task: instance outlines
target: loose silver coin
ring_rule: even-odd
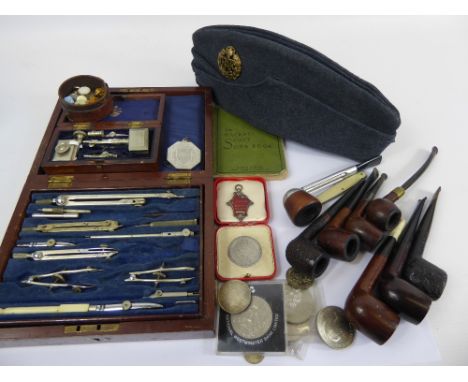
[[[313,298],[309,290],[305,290],[295,289],[285,284],[284,289],[285,304],[287,323],[297,324],[302,323],[310,319],[313,315],[315,306]]]
[[[273,312],[267,301],[260,297],[254,295],[248,308],[243,313],[231,315],[231,322],[233,330],[240,336],[250,340],[259,338],[266,334],[271,327],[273,320]]]
[[[257,240],[251,237],[247,236],[240,236],[235,239],[229,244],[228,251],[228,256],[231,261],[238,266],[246,268],[251,266],[258,262],[262,255],[262,250],[261,246]]]
[[[320,337],[328,346],[334,349],[338,349],[345,348],[351,345],[354,339],[355,334],[355,330],[345,316],[343,309],[335,306],[328,306],[319,311],[316,322],[317,330]]]
[[[237,314],[243,312],[250,304],[252,297],[250,288],[248,284],[242,281],[238,280],[230,280],[223,284],[220,288],[218,292],[218,302],[221,308],[228,313],[233,314]]]

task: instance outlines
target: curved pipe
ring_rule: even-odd
[[[368,203],[372,200],[382,184],[387,178],[387,174],[382,174],[379,178],[366,192],[344,224],[344,229],[345,229],[358,235],[360,239],[362,249],[366,249],[370,251],[374,250],[384,237],[384,232],[365,219],[363,216]]]
[[[328,256],[316,243],[315,237],[337,213],[360,186],[363,181],[354,186],[349,190],[337,201],[331,206],[317,219],[298,236],[289,243],[286,249],[286,257],[291,266],[295,268],[297,272],[312,275],[317,278],[326,270],[329,260]]]
[[[300,188],[291,189],[285,193],[283,200],[284,206],[288,215],[294,224],[300,226],[304,226],[311,223],[320,213],[324,203],[340,195],[355,184],[366,175],[361,173],[362,176],[355,177],[354,175],[357,174],[367,167],[375,166],[381,162],[382,157],[378,156],[359,164],[346,168],[314,182]],[[336,185],[336,191],[332,195],[328,194],[326,197],[322,194],[317,197],[311,194],[331,185]]]
[[[376,179],[378,176],[378,170],[374,169],[370,175],[355,193],[334,217],[317,236],[317,242],[320,247],[324,249],[329,256],[338,260],[350,262],[354,260],[359,252],[360,244],[360,240],[358,235],[343,228],[344,224],[363,195]]]
[[[436,191],[426,212],[421,220],[406,263],[403,269],[403,276],[406,280],[429,296],[432,300],[436,300],[440,298],[446,286],[448,276],[446,272],[440,268],[424,259],[422,257],[429,234],[438,198],[441,188],[439,187]]]
[[[419,201],[408,223],[396,250],[393,255],[389,263],[387,263],[378,286],[379,296],[382,300],[396,311],[400,313],[407,321],[416,324],[420,323],[426,315],[430,307],[432,301],[430,297],[401,277],[402,269],[406,261],[414,236],[419,218],[421,214],[426,198],[419,200]]]
[[[375,253],[347,298],[345,305],[345,313],[347,318],[355,328],[380,345],[384,344],[392,335],[395,331],[400,321],[399,315],[390,307],[376,297],[373,292],[380,275],[383,270],[394,247],[395,247],[396,241],[404,226],[404,221],[403,219],[390,236],[386,237],[382,244]]]
[[[401,212],[395,203],[398,200],[404,195],[406,191],[425,171],[432,161],[435,156],[438,152],[438,148],[434,146],[431,151],[430,155],[421,167],[401,186],[397,187],[383,198],[373,200],[368,205],[366,209],[366,219],[377,227],[383,231],[388,231],[394,228],[398,223],[401,217]]]

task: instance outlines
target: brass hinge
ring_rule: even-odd
[[[190,185],[192,176],[192,173],[188,172],[171,172],[173,173],[168,173],[165,178],[166,179],[168,184],[171,185]]]
[[[65,188],[70,188],[72,185],[75,176],[71,176],[59,175],[57,176],[50,176],[48,179],[48,189]]]
[[[132,121],[128,123],[128,127],[131,128],[139,128],[143,126],[143,122],[141,121]]]
[[[119,330],[121,324],[108,324],[86,325],[80,325],[64,326],[64,334],[73,334],[82,333],[91,334],[102,333],[115,332]]]
[[[83,122],[79,123],[74,123],[72,126],[73,129],[76,130],[85,130],[90,129],[92,125],[91,124],[90,122]]]

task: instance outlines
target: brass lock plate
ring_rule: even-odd
[[[74,176],[63,176],[59,175],[57,176],[50,176],[48,179],[48,188],[51,189],[69,188],[73,185]]]
[[[95,334],[115,332],[119,330],[121,324],[99,324],[95,325],[73,325],[64,327],[64,334]]]

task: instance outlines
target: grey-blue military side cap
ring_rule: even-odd
[[[302,143],[314,148],[337,154],[359,161],[378,155],[395,139],[397,129],[400,124],[399,112],[375,86],[361,79],[314,49],[278,34],[252,27],[221,25],[201,28],[193,34],[193,67],[198,85],[212,88],[216,102],[227,111],[238,116],[254,126],[281,137]]]

